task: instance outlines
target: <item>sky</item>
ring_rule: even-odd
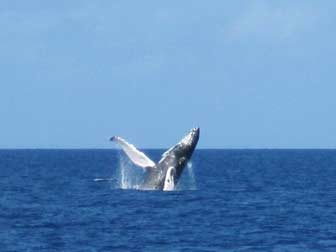
[[[296,1],[224,1],[220,0],[204,1],[131,1],[127,0],[75,1],[35,1],[2,0],[0,9],[0,148],[115,148],[114,144],[108,141],[111,136],[120,135],[140,148],[167,148],[179,141],[192,127],[201,126],[200,148],[336,148],[336,69],[336,2],[331,0],[319,1],[300,0]]]

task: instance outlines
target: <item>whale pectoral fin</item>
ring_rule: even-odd
[[[110,139],[112,141],[113,141],[119,145],[125,153],[135,165],[139,166],[143,168],[153,168],[155,167],[155,163],[142,152],[136,149],[136,147],[128,142],[122,138],[117,136],[115,136]]]
[[[165,179],[164,186],[163,190],[166,191],[173,191],[175,186],[175,168],[173,167],[169,167],[167,171]]]

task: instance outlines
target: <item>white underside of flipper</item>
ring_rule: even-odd
[[[173,167],[169,167],[167,171],[165,179],[164,186],[163,190],[166,191],[173,191],[175,186],[174,176],[175,172],[175,168]]]
[[[129,143],[121,137],[115,136],[116,137],[112,137],[111,140],[117,143],[134,164],[143,168],[147,168],[150,167],[154,168],[155,167],[155,163],[142,152],[138,150],[137,150],[135,146]]]

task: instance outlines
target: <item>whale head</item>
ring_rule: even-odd
[[[179,148],[181,152],[184,152],[183,156],[184,155],[185,155],[189,156],[189,152],[191,152],[190,155],[191,155],[195,148],[198,142],[200,133],[200,128],[194,128],[190,130],[190,132],[176,145],[177,149],[176,147],[177,151]]]
[[[180,177],[187,163],[190,159],[194,151],[199,139],[200,133],[200,128],[193,128],[181,141],[164,153],[162,159],[158,162],[157,168],[163,172],[165,180],[164,183],[164,191],[167,188],[174,188]],[[173,183],[172,185],[166,183],[168,182]]]

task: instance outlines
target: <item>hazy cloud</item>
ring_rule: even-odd
[[[282,41],[289,40],[293,38],[302,36],[302,34],[312,32],[321,21],[322,13],[318,6],[313,6],[305,2],[288,4],[287,2],[276,3],[268,1],[253,1],[243,8],[241,12],[237,14],[236,18],[232,22],[228,32],[229,37],[240,40],[253,39],[251,40]]]

